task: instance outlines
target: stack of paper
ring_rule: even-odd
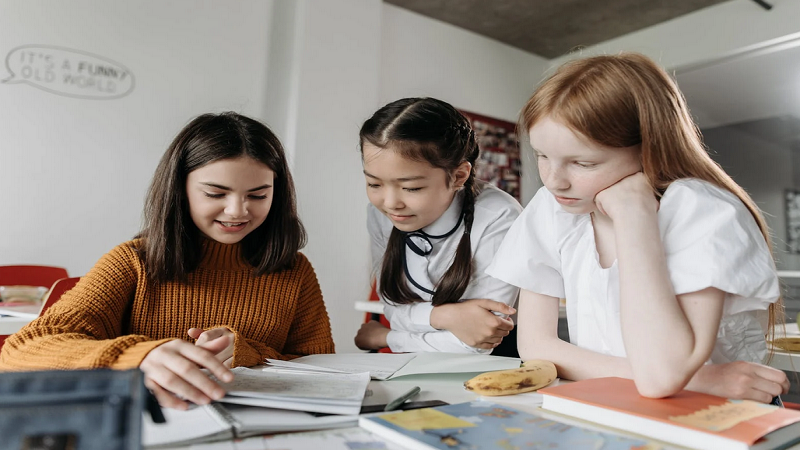
[[[282,370],[289,370],[313,372],[338,373],[357,373],[368,372],[371,378],[377,380],[385,380],[390,378],[399,370],[415,358],[415,354],[356,353],[347,354],[322,354],[306,356],[290,361],[267,359],[269,367]]]
[[[320,372],[279,372],[239,367],[232,370],[234,374],[234,381],[220,384],[227,390],[227,394],[220,402],[227,403],[331,414],[355,415],[359,413],[370,379],[369,372],[354,373]]]

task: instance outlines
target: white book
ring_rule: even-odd
[[[232,369],[235,379],[229,383],[219,383],[226,389],[227,395],[219,402],[320,413],[354,415],[359,413],[370,379],[369,373],[365,372],[352,374],[348,373],[294,372],[286,373],[240,367]]]
[[[355,415],[335,415],[317,416],[304,412],[212,403],[208,405],[196,407],[186,411],[164,408],[163,412],[167,422],[163,424],[155,424],[148,414],[144,414],[143,429],[143,446],[150,448],[181,446],[273,433],[325,429],[355,426],[359,417]]]

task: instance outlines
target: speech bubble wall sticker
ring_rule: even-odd
[[[42,45],[27,45],[13,48],[6,57],[5,64],[10,76],[1,82],[8,84],[24,83],[54,94],[83,99],[114,99],[123,97],[132,92],[135,86],[135,78],[132,72],[123,65],[105,57],[77,50],[59,47]]]

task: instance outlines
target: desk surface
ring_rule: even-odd
[[[452,374],[444,375],[431,374],[427,375],[415,375],[387,381],[371,381],[368,388],[369,391],[363,405],[384,404],[404,393],[416,385],[422,388],[419,396],[413,401],[436,400],[442,400],[452,404],[471,401],[477,399],[477,395],[463,388],[463,382],[476,374]],[[548,412],[540,409],[541,395],[535,392],[518,395],[501,397],[485,397],[487,400],[521,410],[569,424],[614,434],[613,430],[582,421]],[[270,450],[278,447],[272,447],[268,440],[258,437],[253,437],[238,441],[226,441],[183,447],[170,447],[174,450],[239,450],[243,449],[252,450]],[[662,450],[677,450],[676,447],[662,444]],[[387,449],[394,449],[403,448],[395,444],[387,445]],[[294,447],[280,446],[281,450],[294,450]],[[308,449],[301,445],[297,449]],[[799,446],[794,450],[800,450]]]

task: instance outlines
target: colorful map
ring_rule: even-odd
[[[465,403],[385,414],[365,419],[386,429],[393,430],[423,443],[434,449],[457,450],[508,449],[542,450],[575,449],[610,450],[636,450],[655,449],[660,447],[643,440],[590,430],[544,418],[491,402],[477,401]],[[378,435],[388,436],[380,432],[380,427],[365,426]]]

